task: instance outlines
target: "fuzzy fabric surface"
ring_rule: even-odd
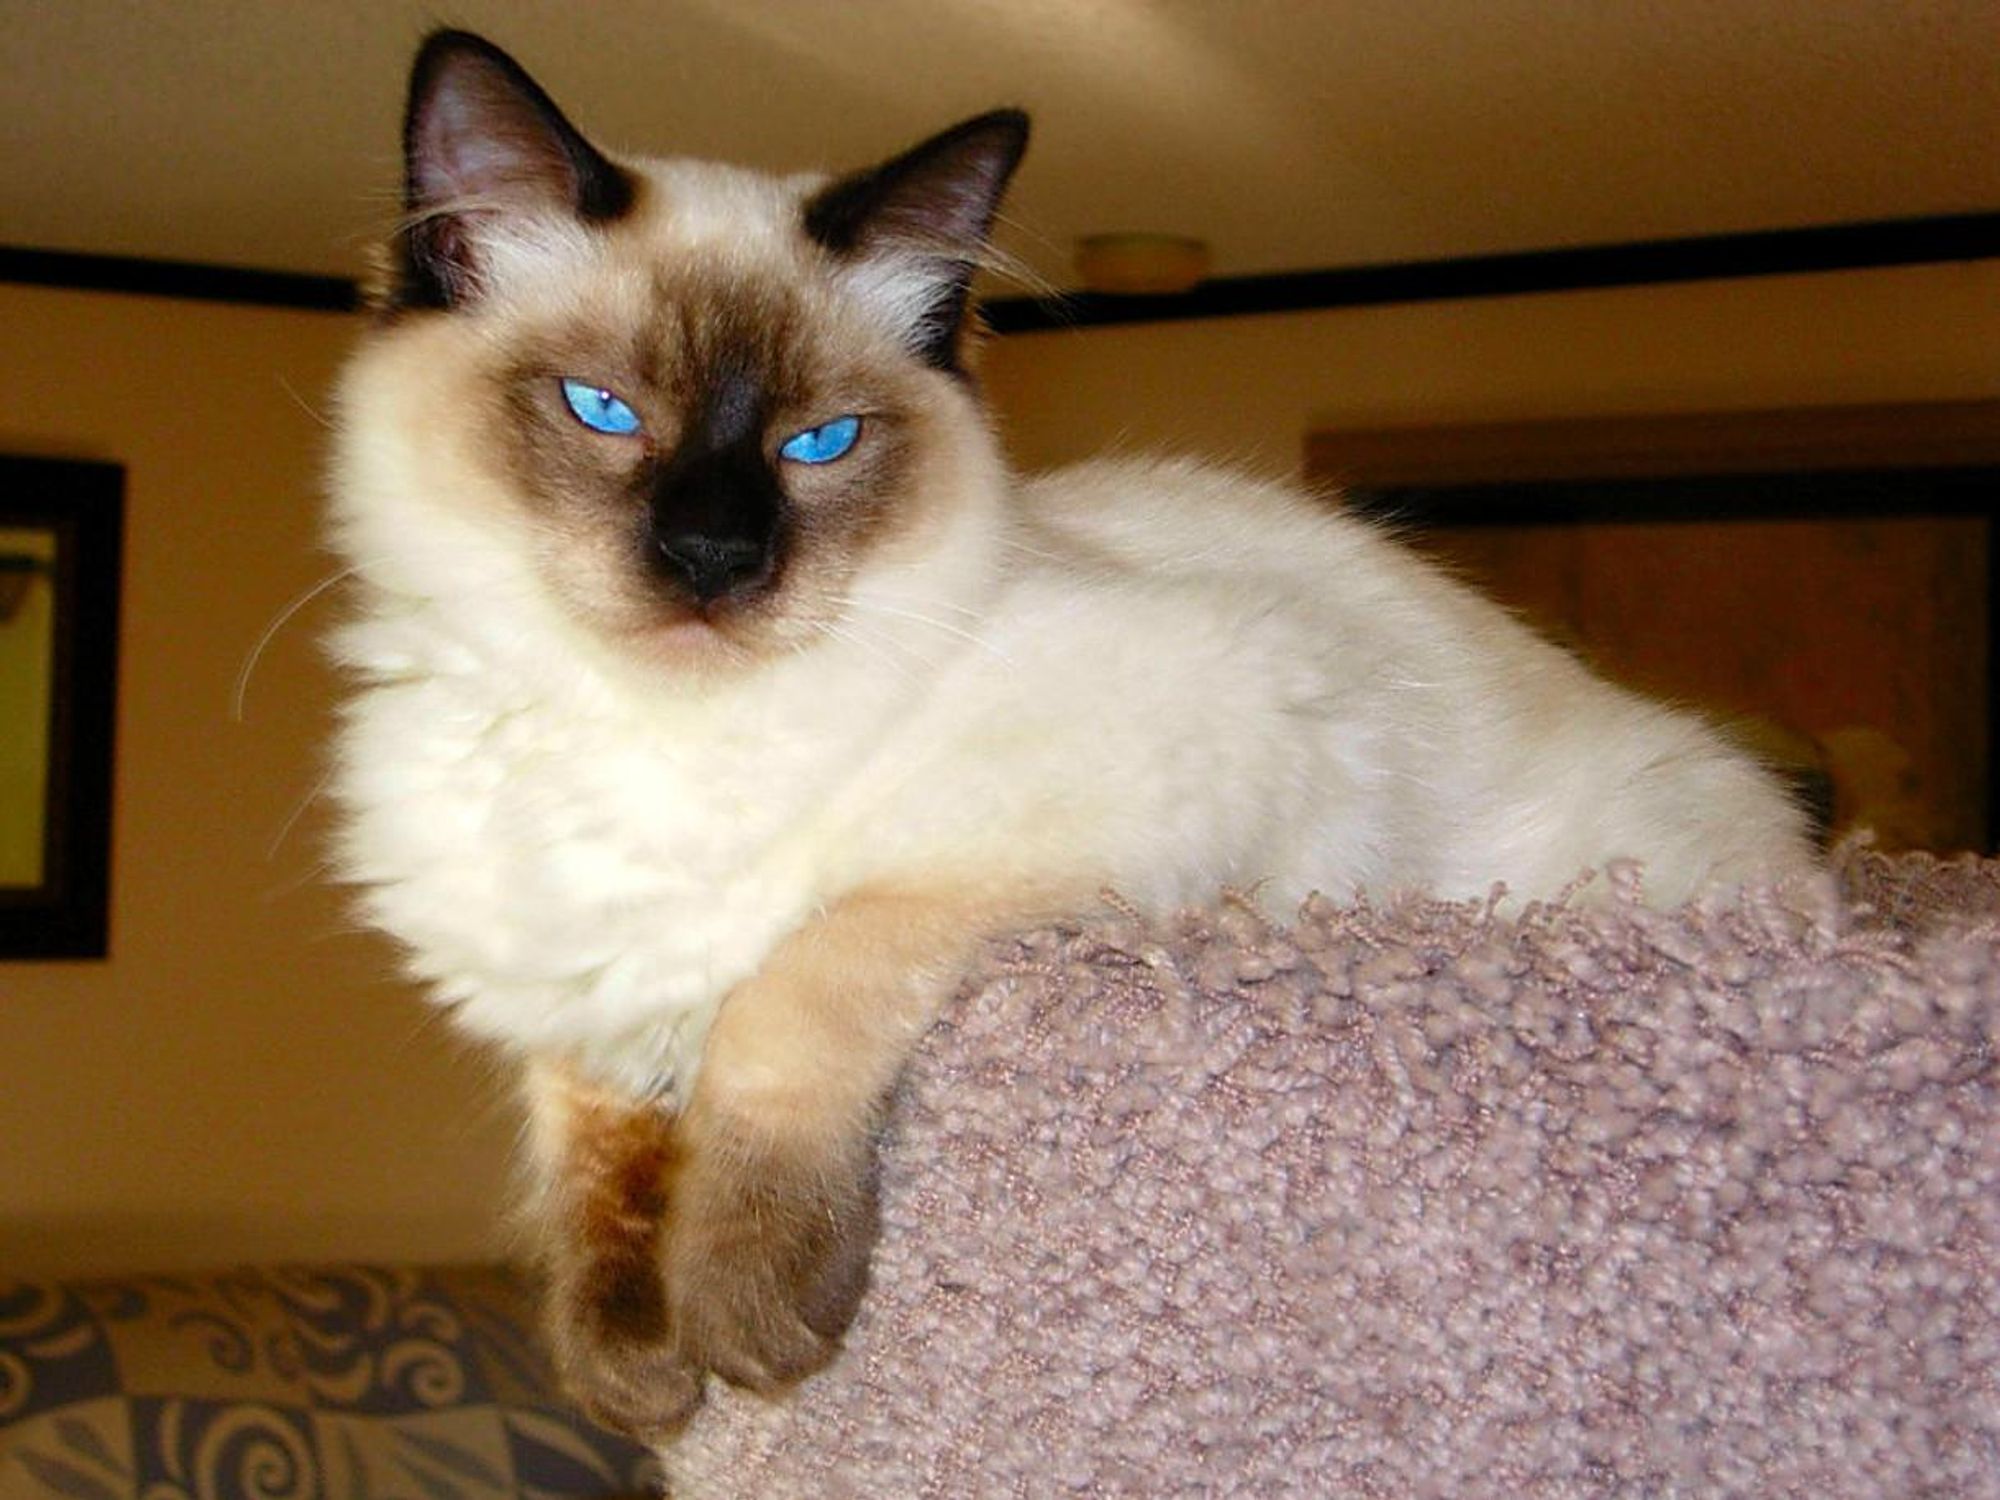
[[[2000,1028],[2000,864],[1860,854],[1820,888],[1752,893],[1714,910],[1659,914],[1622,895],[1597,905],[1542,904],[1508,917],[1476,904],[1312,905],[1286,927],[1232,902],[1155,928],[1127,918],[1034,934],[994,952],[912,1065],[884,1151],[884,1236],[872,1290],[841,1359],[781,1402],[720,1389],[668,1457],[676,1497],[950,1500],[1051,1496],[2000,1496],[2000,1161],[1994,1048]]]

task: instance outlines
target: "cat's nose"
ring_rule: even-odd
[[[748,592],[767,580],[771,570],[771,549],[764,541],[749,537],[683,532],[657,537],[657,552],[668,573],[692,593],[698,602],[706,605],[726,596]]]

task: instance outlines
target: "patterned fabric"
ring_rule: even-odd
[[[658,1493],[657,1465],[643,1449],[588,1424],[565,1407],[535,1338],[531,1292],[501,1267],[416,1268],[342,1266],[316,1269],[256,1268],[211,1276],[0,1285],[0,1500],[550,1500]]]

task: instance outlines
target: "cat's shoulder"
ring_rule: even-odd
[[[1229,465],[1185,455],[1162,453],[1154,454],[1106,454],[1023,476],[1020,489],[1029,505],[1079,510],[1133,506],[1229,503],[1283,509],[1306,505],[1306,496],[1294,486]]]
[[[1383,545],[1379,528],[1346,512],[1334,496],[1317,494],[1295,483],[1204,460],[1170,455],[1101,457],[1024,477],[1019,490],[1023,520],[1049,534],[1153,562],[1200,560],[1225,564],[1232,559],[1260,563],[1312,559],[1319,565]]]

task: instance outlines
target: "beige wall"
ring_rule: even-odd
[[[2000,261],[1948,265],[1050,332],[999,339],[987,353],[982,374],[1017,460],[1034,467],[1065,461],[1114,445],[1127,449],[1171,448],[1241,461],[1271,473],[1297,471],[1304,432],[1317,425],[1377,426],[1958,398],[2000,395]]]
[[[306,408],[317,405],[353,325],[346,317],[0,286],[0,450],[115,460],[127,466],[128,506],[111,961],[0,964],[0,1271],[182,1267],[253,1256],[473,1254],[490,1241],[509,1127],[493,1091],[408,994],[384,980],[388,956],[372,941],[344,934],[340,907],[315,875],[315,835],[308,818],[281,840],[288,818],[315,786],[330,689],[312,641],[327,614],[310,607],[276,636],[249,684],[245,721],[231,720],[232,681],[268,623],[330,568],[313,546],[321,429]]]
[[[501,1092],[387,975],[386,950],[344,930],[338,904],[315,878],[312,818],[281,838],[293,810],[314,788],[331,687],[311,645],[325,609],[314,604],[277,634],[249,686],[246,722],[230,719],[231,682],[267,625],[328,569],[313,544],[319,428],[312,414],[352,327],[343,317],[0,287],[0,450],[111,459],[128,465],[129,511],[112,961],[0,965],[0,1270],[165,1268],[265,1256],[460,1256],[490,1246],[512,1122]],[[2000,395],[2000,265],[1984,264],[1017,336],[990,349],[984,374],[1013,448],[1036,465],[1119,445],[1180,447],[1290,471],[1312,423],[1380,424]]]

